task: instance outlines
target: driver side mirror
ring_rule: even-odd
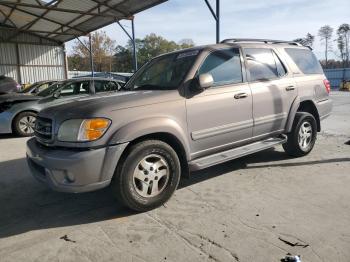
[[[198,77],[198,84],[201,90],[204,90],[212,86],[214,82],[213,76],[209,73],[203,73],[205,74],[200,74]]]

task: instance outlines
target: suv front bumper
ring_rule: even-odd
[[[108,186],[110,183],[119,160],[128,143],[96,149],[85,150],[53,148],[44,146],[38,143],[35,138],[31,138],[27,143],[27,161],[32,174],[38,180],[45,183],[54,190],[64,192],[78,193],[92,191]]]

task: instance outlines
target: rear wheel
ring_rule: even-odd
[[[296,157],[298,157],[306,155],[311,152],[314,146],[317,136],[317,124],[314,116],[309,113],[303,112],[297,112],[293,125],[291,133],[288,134],[288,139],[287,143],[283,144],[283,148],[287,154]]]
[[[33,136],[34,134],[34,128],[37,114],[33,112],[22,112],[16,116],[13,122],[13,129],[15,134],[19,136],[24,137]]]
[[[164,142],[156,140],[147,140],[131,146],[122,162],[118,166],[113,180],[111,186],[113,191],[121,203],[131,209],[138,211],[146,211],[157,207],[165,203],[172,195],[176,189],[180,180],[181,172],[180,161],[174,149]]]

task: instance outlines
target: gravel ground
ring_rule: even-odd
[[[77,195],[52,192],[37,182],[30,176],[25,160],[25,139],[1,136],[0,144],[0,261],[143,261],[229,261],[266,262],[279,261],[288,253],[301,256],[302,262],[333,261],[350,262],[350,146],[345,144],[350,138],[350,93],[333,92],[332,97],[335,101],[334,114],[323,123],[323,130],[311,155],[297,159],[288,158],[279,147],[192,174],[192,179],[184,179],[176,193],[166,205],[150,212],[137,214],[120,207],[111,196],[109,189]]]

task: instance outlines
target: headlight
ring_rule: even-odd
[[[73,119],[64,121],[61,125],[58,132],[58,140],[68,142],[78,142],[93,141],[98,139],[102,137],[107,130],[111,123],[111,120],[103,118],[94,118],[92,119]]]

